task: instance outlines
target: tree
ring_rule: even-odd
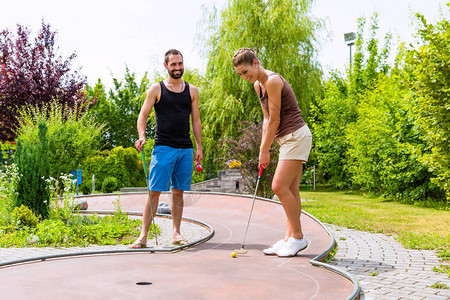
[[[238,137],[236,125],[243,121],[249,121],[256,122],[262,118],[262,114],[259,102],[252,85],[240,79],[235,72],[231,62],[234,51],[241,47],[250,47],[256,50],[259,58],[264,67],[283,75],[293,88],[303,114],[307,119],[310,104],[320,90],[321,76],[321,70],[317,61],[317,46],[318,32],[322,27],[322,22],[312,17],[309,13],[313,0],[230,0],[225,10],[219,14],[215,9],[210,13],[205,25],[206,29],[204,38],[208,62],[205,78],[206,83],[201,90],[200,112],[204,129],[204,147],[205,157],[211,159],[204,164],[210,169],[214,169],[214,157],[219,158],[224,152],[217,147],[217,141],[223,137]]]
[[[0,32],[0,141],[14,141],[16,137],[16,131],[19,125],[17,118],[22,108],[27,105],[40,106],[54,99],[70,109],[85,109],[86,97],[82,90],[86,79],[77,71],[71,72],[71,64],[76,55],[72,54],[65,59],[57,53],[59,48],[55,48],[55,39],[57,32],[51,30],[50,25],[42,21],[42,26],[34,42],[30,42],[30,30],[22,25],[17,25],[17,34],[16,38],[7,28]]]
[[[310,125],[313,132],[313,140],[314,144],[311,154],[317,162],[318,169],[322,181],[333,185],[338,188],[347,188],[351,186],[351,182],[350,175],[348,171],[348,143],[345,136],[345,132],[348,126],[357,120],[357,108],[355,98],[349,96],[349,83],[341,78],[336,74],[324,84],[324,98],[319,98],[316,105],[312,105],[311,112]]]
[[[370,38],[365,42],[365,32],[366,20],[362,18],[358,19],[358,31],[356,45],[356,52],[351,67],[347,71],[347,77],[343,76],[337,72],[332,72],[331,78],[324,83],[324,96],[317,99],[316,103],[312,105],[310,123],[313,131],[314,145],[312,152],[312,157],[317,160],[318,168],[323,180],[339,188],[350,188],[354,182],[351,177],[350,167],[352,166],[349,155],[350,146],[346,133],[359,119],[358,110],[361,100],[365,98],[367,93],[377,88],[378,79],[389,71],[389,67],[386,61],[389,54],[389,49],[391,38],[389,34],[385,37],[385,43],[382,49],[378,48],[379,41],[375,38],[378,27],[377,15],[375,14],[372,19],[369,32]]]
[[[120,81],[113,77],[114,88],[109,90],[107,94],[105,88],[100,79],[94,87],[87,87],[88,99],[96,99],[96,103],[92,108],[90,112],[95,118],[97,122],[106,124],[106,129],[103,135],[103,147],[106,149],[111,149],[118,146],[129,147],[134,147],[134,143],[137,138],[137,133],[136,124],[139,113],[147,92],[150,86],[146,73],[138,84],[135,80],[135,75],[126,66],[124,78]],[[150,130],[154,127],[150,126],[148,134],[151,138],[155,134]]]
[[[47,134],[47,125],[43,122],[39,122],[38,127],[38,144],[24,142],[19,138],[17,144],[17,149],[15,155],[15,162],[17,165],[19,174],[20,174],[16,189],[15,202],[16,207],[23,205],[31,209],[36,215],[40,215],[42,218],[46,218],[48,214],[50,195],[47,181],[50,176],[50,165],[48,157],[49,149]]]
[[[420,154],[427,152],[427,146],[421,138],[423,132],[420,127],[415,124],[417,117],[416,110],[418,106],[410,90],[402,86],[401,78],[405,76],[403,70],[394,70],[393,74],[386,76],[380,76],[376,84],[376,88],[366,93],[358,105],[358,120],[346,130],[346,139],[349,145],[348,154],[348,170],[351,176],[353,186],[385,196],[385,198],[410,203],[442,199],[442,192],[431,181],[434,176],[425,165],[419,162]]]
[[[313,152],[317,159],[323,177],[327,182],[339,187],[360,189],[382,195],[386,198],[409,203],[440,203],[444,198],[442,179],[445,175],[445,161],[448,161],[449,145],[446,141],[448,134],[448,91],[449,75],[448,60],[448,40],[442,32],[449,26],[442,23],[438,34],[428,25],[427,39],[436,40],[433,47],[421,47],[418,51],[412,50],[407,51],[401,50],[393,67],[389,67],[386,62],[389,52],[390,34],[386,38],[384,49],[378,49],[375,33],[378,27],[375,15],[372,21],[370,38],[367,43],[363,40],[364,19],[360,19],[356,54],[347,79],[335,73],[325,86],[325,97],[318,100],[317,105],[312,107],[313,117],[312,127],[315,133],[315,145]],[[433,160],[435,153],[444,164],[426,164]],[[441,51],[433,52],[430,48]]]
[[[450,73],[450,23],[448,19],[442,18],[436,25],[428,24],[424,16],[420,14],[416,14],[419,21],[418,34],[423,44],[417,49],[411,49],[407,54],[405,67],[410,71],[411,77],[406,79],[416,95],[419,106],[418,112],[419,118],[417,123],[425,132],[424,139],[429,145],[430,153],[425,153],[420,161],[424,162],[437,176],[432,180],[441,187],[446,193],[447,204],[449,203],[450,197],[450,143],[449,139],[450,135]],[[450,2],[448,6],[450,9]]]

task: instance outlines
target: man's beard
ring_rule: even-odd
[[[173,78],[174,79],[178,79],[182,77],[184,72],[184,70],[174,70],[172,71],[168,71],[169,76]],[[174,73],[175,71],[179,71],[179,72],[176,76]]]

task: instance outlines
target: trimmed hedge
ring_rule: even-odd
[[[117,190],[118,186],[118,182],[117,178],[110,176],[106,178],[105,179],[102,184],[102,192],[105,193],[111,193]]]
[[[125,187],[145,186],[145,177],[142,164],[141,155],[136,149],[131,147],[127,148],[120,146],[110,150],[98,151],[88,157],[84,162],[82,166],[83,172],[83,183],[86,182],[90,191],[92,184],[92,175],[95,174],[95,185],[97,191],[101,189],[103,190],[103,183],[107,177],[112,177],[116,178],[117,182],[116,190]]]

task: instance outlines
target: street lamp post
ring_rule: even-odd
[[[351,58],[352,54],[351,50],[351,46],[355,44],[356,38],[356,34],[353,32],[348,32],[350,33],[345,33],[344,36],[345,41],[350,50],[350,71],[351,69],[351,62],[352,62]]]

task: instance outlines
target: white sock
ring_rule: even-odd
[[[291,238],[296,242],[300,242],[304,241],[305,237],[304,235],[302,238],[303,239],[299,239]]]

